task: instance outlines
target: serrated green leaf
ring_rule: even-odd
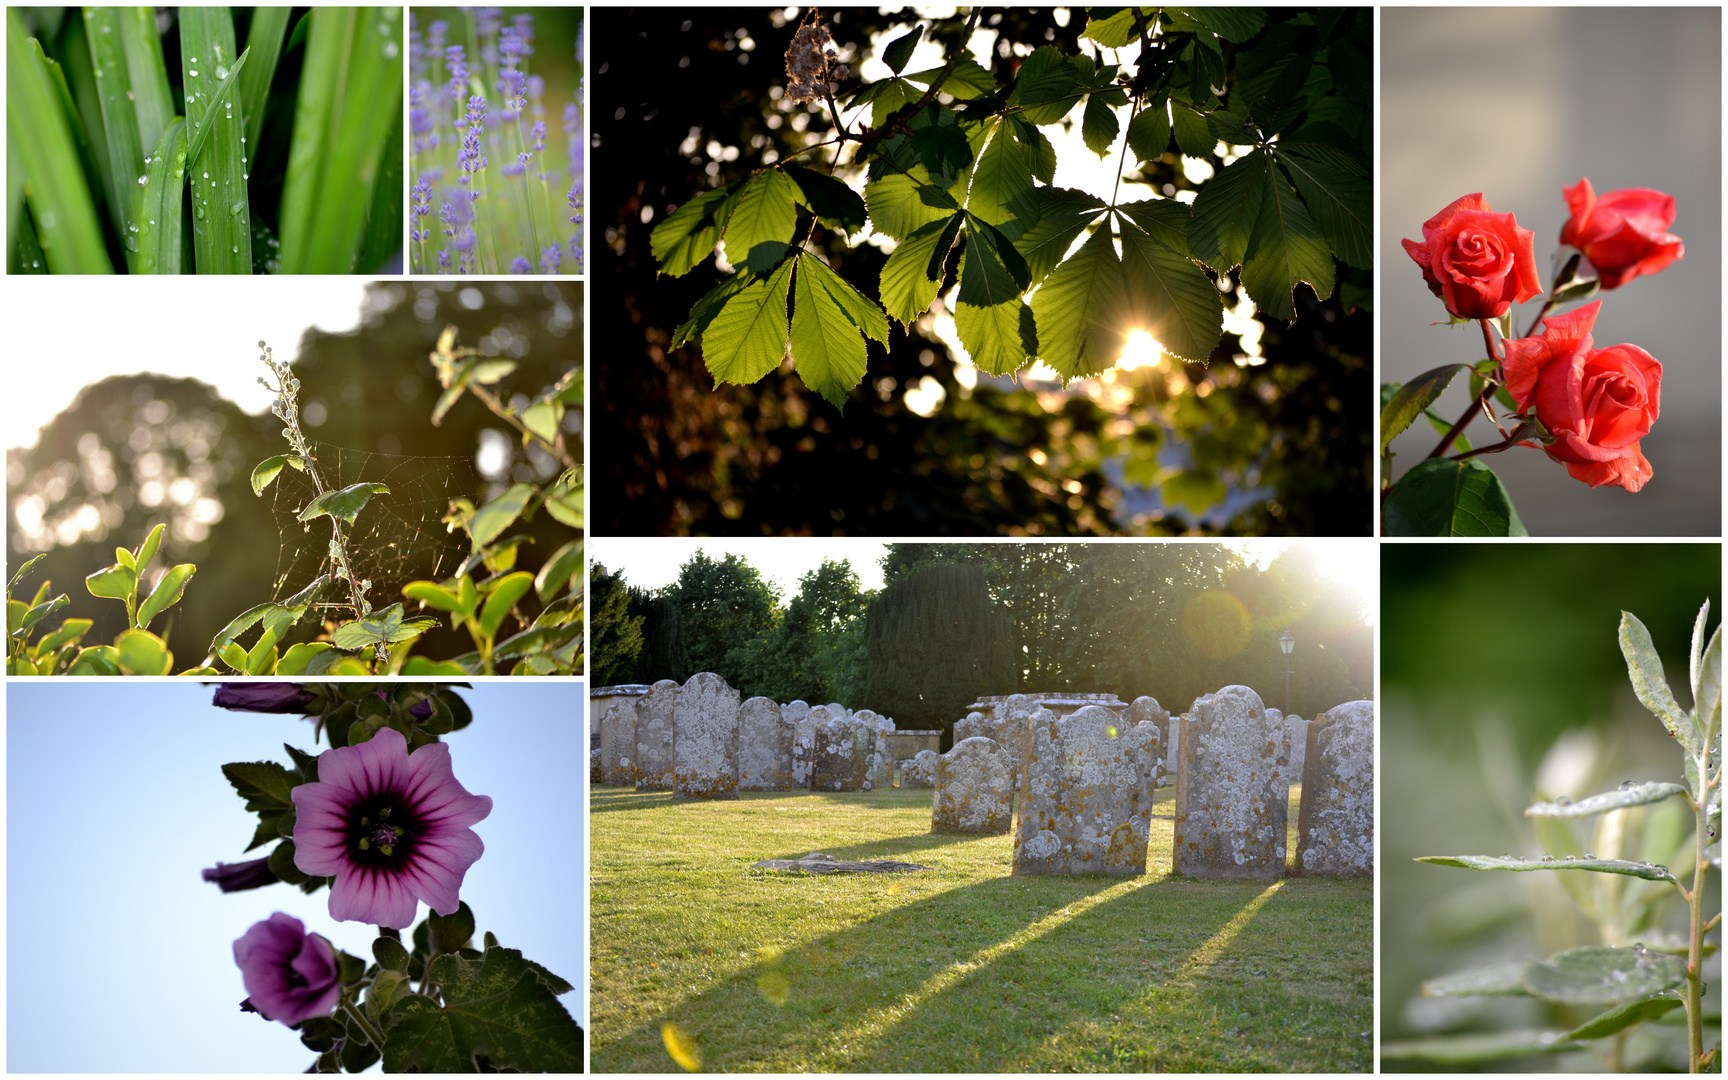
[[[1010,375],[1038,353],[1036,324],[1031,308],[1023,302],[1006,303],[988,307],[979,307],[962,302],[957,304],[954,315],[956,330],[974,365],[991,375]]]
[[[798,184],[778,168],[770,168],[756,175],[734,199],[724,230],[723,247],[726,260],[736,266],[745,267],[758,274],[765,273],[781,260],[789,249],[795,233],[797,207],[801,194]]]
[[[1120,130],[1120,120],[1103,95],[1096,93],[1089,95],[1082,119],[1082,134],[1084,143],[1093,153],[1102,158],[1108,154]]]
[[[1189,361],[1205,362],[1221,337],[1223,304],[1216,286],[1194,262],[1128,223],[1121,230],[1123,270],[1134,321],[1147,330],[1166,352]]]
[[[1105,371],[1118,360],[1125,335],[1124,318],[1126,306],[1121,266],[1113,246],[1109,222],[1102,224],[1076,253],[1049,275],[1030,301],[1036,321],[1040,358],[1066,380]]]
[[[1613,859],[1535,859],[1523,857],[1466,855],[1418,857],[1415,861],[1484,871],[1503,870],[1518,872],[1562,870],[1580,870],[1618,874],[1645,879],[1677,883],[1675,876],[1664,867],[1647,863]]]
[[[1022,61],[1008,102],[1022,107],[1021,115],[1030,122],[1042,126],[1059,122],[1070,112],[1080,97],[1075,69],[1069,65],[1069,59],[1053,46],[1041,46]]]
[[[798,185],[809,208],[824,225],[849,234],[857,232],[867,224],[867,211],[863,198],[850,187],[836,178],[795,164],[787,164],[781,167]]]
[[[1430,997],[1485,996],[1529,996],[1521,981],[1526,960],[1487,965],[1424,981],[1421,988],[1422,995]]]
[[[1533,961],[1526,966],[1523,976],[1524,987],[1534,996],[1568,1005],[1605,1005],[1645,997],[1681,985],[1685,980],[1685,962],[1679,958],[1650,951],[1641,947],[1628,948],[1584,947],[1566,951],[1544,961]]]
[[[1383,406],[1380,419],[1380,448],[1383,453],[1394,438],[1408,428],[1444,391],[1452,380],[1462,371],[1470,369],[1468,364],[1449,364],[1427,371],[1401,386]]]
[[[1171,114],[1173,131],[1178,145],[1184,155],[1202,159],[1209,158],[1216,147],[1217,139],[1213,134],[1204,116],[1189,107],[1172,103]]]
[[[660,264],[661,272],[674,277],[682,276],[706,259],[716,245],[724,219],[724,202],[732,189],[728,187],[700,193],[680,206],[653,229],[650,235],[651,252]]]
[[[194,564],[179,564],[170,569],[147,599],[139,606],[135,626],[140,629],[146,629],[155,616],[181,599],[186,584],[197,571]]]
[[[994,76],[970,57],[959,58],[939,89],[959,100],[965,100],[992,95],[997,89]],[[942,66],[903,75],[905,80],[928,87],[942,71]]]
[[[731,298],[709,325],[702,342],[704,362],[717,383],[749,384],[765,376],[779,366],[785,356],[790,332],[787,311],[787,301],[795,260],[788,259],[767,280],[754,282]]]
[[[927,277],[927,266],[938,257],[938,241],[949,232],[948,227],[952,218],[929,221],[909,237],[901,241],[888,258],[881,273],[879,289],[881,300],[889,315],[906,326],[925,311],[937,295],[939,284]]]
[[[533,485],[523,482],[519,482],[477,510],[469,525],[469,531],[474,545],[478,548],[491,543],[519,517],[536,491]]]
[[[1263,316],[1292,323],[1296,316],[1293,293],[1297,283],[1307,283],[1318,299],[1326,299],[1333,291],[1335,268],[1332,253],[1294,188],[1275,169],[1262,169],[1265,188],[1243,263],[1241,281]]]
[[[758,279],[746,271],[727,278],[700,299],[692,308],[688,319],[676,329],[671,346],[674,350],[689,342],[700,339],[706,332],[707,328],[731,298]]]
[[[1014,136],[1014,125],[1010,117],[1001,117],[989,124],[988,141],[972,172],[966,207],[973,215],[993,225],[1001,225],[1017,216],[1009,205],[1034,190],[1034,161],[1036,150],[1027,146]]]
[[[1205,185],[1195,201],[1187,232],[1192,255],[1222,274],[1242,263],[1246,255],[1267,189],[1266,178],[1267,158],[1257,149],[1227,166]]]
[[[1618,633],[1621,649],[1627,663],[1629,677],[1636,695],[1645,706],[1681,744],[1687,756],[1695,758],[1699,751],[1699,737],[1692,718],[1678,706],[1668,685],[1663,665],[1642,622],[1631,613],[1623,611]]]
[[[1567,1039],[1574,1042],[1598,1039],[1620,1032],[1637,1023],[1658,1018],[1684,1005],[1678,991],[1666,990],[1656,994],[1617,1006],[1584,1023],[1567,1034]]]
[[[1448,1035],[1385,1042],[1380,1045],[1380,1058],[1390,1060],[1420,1060],[1443,1065],[1471,1065],[1510,1060],[1535,1054],[1550,1053],[1572,1048],[1566,1041],[1567,1031],[1552,1029],[1515,1029],[1480,1034]]]
[[[807,386],[816,391],[837,408],[843,407],[848,392],[861,381],[866,367],[866,347],[858,329],[811,271],[805,269],[796,275],[794,312],[790,324],[790,343],[795,369]],[[799,259],[801,266],[814,260],[814,256]]]
[[[895,75],[900,75],[916,46],[922,40],[924,29],[923,24],[917,24],[911,31],[896,38],[885,47],[882,54],[884,61]]]
[[[358,514],[374,495],[388,495],[391,491],[386,484],[374,482],[361,482],[337,491],[328,492],[315,498],[302,509],[298,516],[300,521],[309,521],[321,516],[331,516],[349,524],[354,522]]]
[[[801,257],[797,273],[801,276],[807,274],[837,303],[850,322],[866,336],[886,345],[889,331],[888,321],[881,308],[861,293],[823,261],[812,254]]]
[[[1324,237],[1338,258],[1344,262],[1363,269],[1372,269],[1372,185],[1366,171],[1344,153],[1322,144],[1284,144],[1277,149],[1277,160],[1296,186]]]
[[[1028,265],[1031,281],[1035,284],[1042,282],[1066,256],[1075,239],[1105,210],[1105,204],[1095,196],[1077,190],[1057,188],[1042,188],[1037,191],[1037,216],[1033,225],[1014,242]]]
[[[222,766],[222,773],[245,801],[245,809],[250,812],[279,812],[294,809],[290,794],[295,784],[295,779],[288,769],[275,761],[228,763]]]
[[[1097,42],[1106,48],[1118,49],[1123,47],[1136,37],[1136,8],[1127,8],[1114,11],[1106,17],[1102,18],[1090,13],[1086,27],[1081,36]]]
[[[1169,146],[1171,131],[1168,101],[1163,98],[1156,98],[1148,102],[1131,120],[1128,129],[1128,145],[1141,163],[1157,160]]]
[[[427,971],[446,999],[444,1007],[421,995],[406,995],[386,1014],[385,1070],[392,1072],[473,1071],[482,1057],[493,1067],[526,1072],[580,1072],[583,1067],[583,1033],[557,999],[555,986],[541,973],[545,970],[524,960],[518,950],[489,947],[479,961],[456,955],[439,956]]]
[[[974,152],[966,133],[961,128],[955,114],[932,102],[916,113],[909,125],[909,146],[936,185],[945,188],[955,185],[961,174],[974,161]]]
[[[882,128],[893,114],[906,105],[916,102],[922,95],[903,79],[896,77],[874,86],[879,87],[871,97],[872,109],[872,127]]]
[[[1525,810],[1526,817],[1573,818],[1590,816],[1622,808],[1660,802],[1686,790],[1682,785],[1662,782],[1646,782],[1631,785],[1612,792],[1601,793],[1576,801],[1543,802],[1532,805]]]
[[[968,245],[960,267],[960,302],[982,307],[1004,304],[1016,299],[1030,284],[1030,272],[1019,253],[1001,232],[981,220],[969,218],[967,222]]]
[[[1528,535],[1500,478],[1478,460],[1456,461],[1436,458],[1424,460],[1404,474],[1388,493],[1382,509],[1383,532],[1388,536],[1519,536]]]
[[[1204,27],[1212,33],[1231,42],[1246,42],[1257,34],[1265,26],[1267,18],[1264,9],[1256,7],[1209,7],[1172,9]]]
[[[865,198],[872,227],[875,231],[902,241],[930,222],[948,219],[952,211],[927,204],[920,195],[920,189],[928,183],[927,173],[922,166],[916,166],[910,175],[895,173],[884,176],[865,185]]]
[[[1188,245],[1187,226],[1190,214],[1188,207],[1175,199],[1154,199],[1118,205],[1116,210],[1129,216],[1133,223],[1152,238],[1186,259],[1192,260],[1193,256]]]
[[[438,620],[429,618],[404,619],[403,604],[398,603],[370,612],[361,618],[338,627],[331,639],[337,648],[352,652],[380,643],[393,643],[418,635],[438,624]]]

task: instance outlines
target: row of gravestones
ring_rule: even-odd
[[[811,706],[799,700],[782,706],[763,696],[745,700],[716,673],[698,673],[681,685],[671,680],[659,681],[638,696],[613,696],[601,699],[600,745],[594,757],[598,783],[673,792],[675,799],[734,798],[739,791],[860,791],[887,784],[893,763],[890,741],[894,722],[867,709],[852,713],[839,704]]]
[[[975,713],[956,725],[956,745],[945,755],[924,751],[902,766],[902,785],[933,786],[932,832],[1005,833],[1013,826],[1016,793],[1020,800],[1013,873],[1145,873],[1153,793],[1164,781],[1167,742],[1177,748],[1173,872],[1188,877],[1270,879],[1285,875],[1288,787],[1300,775],[1304,788],[1298,816],[1298,865],[1305,875],[1371,876],[1373,864],[1373,702],[1339,705],[1308,724],[1300,774],[1295,771],[1291,727],[1248,687],[1232,686],[1196,700],[1189,712],[1173,719],[1150,698],[1139,698],[1122,717],[1102,706],[1087,706],[1064,718],[1011,696],[996,718]],[[673,792],[680,799],[734,797],[739,790],[862,791],[888,783],[894,764],[887,742],[894,724],[866,709],[852,715],[839,706],[777,705],[766,697],[744,700],[717,675],[703,672],[681,686],[665,679],[637,698],[605,698],[601,720],[600,782]]]
[[[1285,876],[1289,784],[1300,777],[1297,866],[1313,876],[1373,876],[1373,702],[1357,701],[1335,707],[1304,727],[1305,746],[1294,747],[1286,719],[1246,687],[1232,686],[1201,698],[1173,723],[1152,698],[1137,699],[1124,718],[1101,706],[1087,706],[1064,718],[1013,702],[995,718],[974,713],[957,725],[954,749],[935,759],[932,832],[1008,833],[1016,794],[1022,799],[1015,832],[1013,874],[1090,873],[1137,875],[1146,871],[1152,801],[1167,768],[1164,729],[1174,728],[1176,790],[1173,871],[1187,877],[1271,879]]]

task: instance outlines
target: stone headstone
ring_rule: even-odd
[[[676,783],[675,736],[675,712],[679,689],[677,682],[668,679],[658,681],[636,702],[635,757],[626,774],[639,790],[674,790]]]
[[[921,750],[913,758],[902,761],[902,787],[934,788],[939,756],[934,750]]]
[[[1256,692],[1244,686],[1229,686],[1196,700],[1181,722],[1174,835],[1174,871],[1179,875],[1200,878],[1271,880],[1285,876],[1288,790],[1284,775],[1289,756],[1288,731],[1280,719],[1271,718]]]
[[[757,696],[744,701],[740,708],[738,734],[738,791],[783,791],[791,788],[791,758],[792,726],[783,721],[783,707],[766,697]]]
[[[891,786],[894,761],[891,740],[894,729],[893,721],[865,708],[857,713],[857,718],[866,732],[869,746],[867,777],[874,790]]]
[[[596,747],[590,750],[590,768],[589,781],[591,786],[598,785],[601,781],[602,768],[601,763],[601,749]]]
[[[1374,702],[1356,700],[1325,711],[1308,726],[1305,767],[1302,776],[1302,795],[1298,817],[1298,864],[1303,874],[1344,877],[1373,877],[1374,858],[1374,789],[1373,760]]]
[[[601,783],[611,785],[633,785],[636,777],[627,770],[635,758],[636,724],[636,698],[612,697],[601,700],[600,742]]]
[[[938,759],[931,828],[932,833],[960,833],[1005,834],[1011,829],[1013,800],[1012,769],[1008,751],[995,741],[984,737],[972,737],[955,744],[952,749]]]
[[[1014,844],[1013,875],[1101,873],[1128,877],[1146,871],[1150,814],[1160,768],[1156,725],[1147,722],[1125,728],[1123,719],[1104,706],[1090,704],[1061,719],[1042,707],[1031,715],[1027,763],[1018,788],[1021,800]]]
[[[1151,722],[1156,726],[1160,734],[1160,746],[1166,772],[1174,766],[1170,736],[1171,723],[1169,713],[1161,707],[1155,698],[1143,695],[1134,699],[1126,711],[1125,716],[1130,726],[1143,722]]]
[[[675,708],[675,799],[737,798],[737,742],[741,694],[716,673],[703,672],[691,676],[680,689]]]
[[[862,791],[867,778],[863,758],[856,747],[858,728],[846,719],[834,717],[828,706],[818,706],[809,711],[814,729],[814,748],[811,773],[811,789],[818,791]]]
[[[814,733],[815,723],[810,717],[811,707],[802,700],[796,700],[781,707],[782,721],[789,729],[791,744],[790,765],[792,790],[809,790],[811,781],[811,764],[813,760],[815,741]]]

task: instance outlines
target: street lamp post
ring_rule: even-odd
[[[1290,677],[1292,673],[1290,665],[1290,657],[1296,640],[1287,627],[1278,640],[1279,647],[1284,657],[1284,673],[1285,684],[1284,707],[1285,716],[1289,716],[1289,695]]]

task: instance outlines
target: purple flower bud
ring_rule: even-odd
[[[529,13],[519,13],[512,16],[512,22],[516,35],[522,43],[522,55],[528,56],[533,54],[532,42],[534,38],[533,31],[533,16]]]
[[[511,272],[520,275],[533,273],[533,267],[525,257],[519,256],[511,262]]]
[[[318,698],[313,692],[291,683],[248,682],[244,683],[224,683],[215,688],[213,706],[232,710],[271,713],[304,713]]]
[[[514,68],[523,54],[524,44],[519,37],[514,26],[502,28],[499,44],[499,51],[502,62]]]
[[[451,267],[451,252],[448,248],[439,250],[438,259],[439,267],[441,271],[448,271]]]
[[[448,85],[449,94],[452,102],[460,103],[469,83],[469,73],[465,60],[465,49],[461,44],[448,46],[446,53],[447,60],[446,64],[450,77]]]
[[[546,143],[547,131],[544,121],[536,121],[532,127],[530,134],[532,151],[536,153],[544,152]]]
[[[216,883],[224,893],[255,889],[277,882],[279,878],[268,867],[268,857],[236,863],[223,863],[219,861],[214,868],[206,868],[201,871],[202,880]]]
[[[322,936],[306,934],[303,922],[279,911],[266,920],[255,924],[234,944],[234,955],[253,1008],[265,1017],[291,1026],[315,1017],[330,1015],[340,996],[339,968],[333,947]]]
[[[426,48],[429,55],[437,55],[443,52],[445,47],[445,40],[449,25],[444,20],[435,20],[429,24],[427,31]]]
[[[459,891],[467,869],[482,856],[485,847],[471,827],[491,814],[492,799],[471,794],[452,776],[450,747],[442,742],[423,746],[409,754],[404,736],[386,726],[361,745],[328,750],[319,759],[319,782],[298,785],[291,792],[297,815],[294,833],[296,867],[311,876],[335,876],[328,908],[332,919],[399,928],[413,924],[417,900],[443,916],[453,914],[459,907]]]
[[[561,249],[557,244],[544,249],[541,260],[541,267],[543,272],[549,274],[557,274],[561,261]]]

